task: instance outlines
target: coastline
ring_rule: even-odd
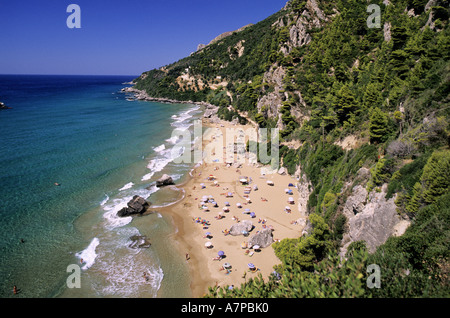
[[[296,238],[300,236],[306,222],[306,217],[299,214],[297,206],[298,192],[296,186],[291,188],[295,192],[290,196],[295,197],[295,203],[291,204],[292,212],[287,214],[284,210],[287,204],[288,195],[284,192],[289,184],[297,185],[297,181],[293,177],[276,173],[268,175],[261,175],[261,166],[244,162],[240,168],[230,167],[223,163],[203,163],[194,167],[190,172],[187,180],[182,184],[175,186],[184,192],[181,199],[167,206],[157,209],[162,214],[170,216],[175,230],[172,237],[180,255],[190,254],[186,261],[189,268],[192,297],[197,298],[204,296],[208,291],[208,287],[232,285],[238,287],[251,277],[256,277],[260,272],[265,279],[273,272],[273,266],[280,263],[271,246],[266,247],[256,251],[249,249],[242,249],[241,244],[247,241],[256,233],[267,227],[273,227],[273,239],[278,240],[286,238]],[[244,220],[250,220],[255,227],[250,233],[249,237],[225,235],[222,232],[237,223],[234,217]],[[248,125],[244,126],[214,119],[214,123],[204,117],[202,121],[203,127],[210,128],[212,134],[225,134],[227,128],[240,128],[244,130],[253,126]],[[241,174],[253,179],[251,186],[257,184],[259,189],[250,193],[251,203],[245,203],[246,199],[243,192],[244,188],[237,180]],[[219,205],[215,208],[211,207],[209,213],[199,209],[199,202],[203,195],[212,195]],[[204,218],[211,223],[207,230],[192,220],[197,217]],[[230,201],[230,212],[223,213],[224,219],[216,218],[222,211],[225,201]],[[205,243],[209,240],[204,237],[206,232],[212,233],[212,248],[205,248]],[[257,273],[250,273],[247,266],[250,262],[255,264],[258,269]],[[247,207],[256,213],[256,217],[252,218],[243,212]],[[226,257],[221,260],[212,260],[218,255],[218,251],[224,251]],[[215,175],[218,185],[205,179],[211,174]],[[229,273],[222,269],[223,263],[231,263],[231,269]],[[204,137],[202,150],[212,142]],[[225,191],[233,192],[233,198],[225,198]],[[236,208],[236,202],[243,202],[243,208]],[[270,186],[266,184],[266,180],[272,180],[274,185]],[[201,183],[205,184],[206,188],[202,190]],[[267,220],[264,225],[259,220]],[[244,252],[250,250],[249,256]],[[268,200],[262,202],[261,197]]]
[[[229,128],[246,130],[256,128],[251,121],[246,125],[221,120],[215,115],[219,107],[203,102],[181,101],[164,98],[149,97],[146,92],[130,87],[125,87],[120,92],[134,94],[134,99],[172,104],[189,104],[205,107],[202,117],[202,127],[209,132],[203,134],[202,150],[211,149],[212,141],[223,136],[222,144],[216,147],[222,160],[218,162],[206,163],[204,159],[190,170],[184,182],[175,186],[180,192],[180,198],[167,205],[153,207],[160,213],[170,218],[175,232],[170,236],[180,257],[190,256],[185,260],[189,273],[191,294],[194,299],[207,295],[209,287],[220,286],[239,286],[250,278],[261,274],[265,280],[273,271],[273,266],[280,264],[271,245],[256,251],[250,248],[243,249],[240,244],[247,243],[250,238],[265,228],[271,228],[274,241],[290,238],[299,238],[306,224],[307,216],[301,213],[301,193],[299,181],[287,174],[264,174],[264,165],[251,163],[246,160],[241,165],[237,165],[234,154],[234,165],[227,166],[225,136]],[[223,231],[228,230],[235,224],[243,220],[250,220],[255,228],[250,232],[248,237],[224,235]],[[251,198],[251,203],[246,203],[243,186],[238,181],[240,176],[246,176],[253,180],[249,186],[259,185],[257,190],[246,196]],[[206,213],[199,209],[199,203],[204,195],[212,195],[219,205]],[[193,221],[200,216],[211,223],[207,229]],[[209,240],[204,236],[207,231],[213,234],[209,241],[214,245],[207,249],[204,244]],[[230,203],[230,213],[221,213],[226,201]],[[248,263],[254,263],[258,270],[254,273],[248,270]],[[243,213],[248,207],[256,214],[255,218]],[[213,259],[217,257],[219,251],[225,251],[225,257],[219,261]],[[205,179],[210,175],[215,175],[218,185]],[[228,272],[222,268],[224,263],[230,263],[231,267]],[[225,191],[233,192],[233,198],[225,198]],[[290,196],[294,198],[293,205],[286,202]],[[289,195],[284,192],[289,186],[293,192]],[[242,209],[235,206],[237,202],[243,203]],[[284,208],[291,207],[291,212],[287,213]],[[223,219],[217,219],[219,213],[223,215]],[[265,184],[269,180],[273,181],[272,185]],[[161,289],[157,296],[161,296]],[[201,184],[207,188],[202,189]]]
[[[201,101],[203,102],[195,102],[190,100],[188,101],[183,101],[166,98],[162,98],[152,97],[148,95],[145,91],[137,89],[132,86],[130,87],[126,87],[121,89],[122,94],[123,93],[128,93],[133,94],[136,100],[147,101],[164,103],[171,104],[189,104],[201,106],[208,108],[217,108],[218,110],[218,107],[208,103]]]

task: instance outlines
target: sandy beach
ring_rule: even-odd
[[[256,277],[260,272],[265,279],[273,270],[273,266],[280,263],[271,246],[256,250],[250,247],[243,248],[250,238],[261,230],[269,228],[273,229],[273,239],[296,238],[300,236],[305,224],[305,217],[299,213],[297,200],[299,196],[296,179],[287,174],[281,175],[277,173],[264,174],[265,169],[259,164],[250,163],[247,158],[240,166],[237,164],[227,165],[230,159],[225,157],[227,138],[223,137],[223,147],[214,148],[223,150],[214,155],[223,156],[223,162],[202,163],[191,172],[192,178],[182,186],[185,191],[185,198],[171,206],[163,208],[160,213],[171,214],[176,230],[173,237],[181,253],[188,254],[187,261],[191,274],[192,297],[201,297],[208,292],[208,287],[233,285],[237,287],[250,278]],[[207,119],[203,119],[203,127],[209,127],[209,134],[203,135],[203,150],[214,142],[222,143],[221,136],[225,136],[227,128],[240,128],[244,130],[253,126],[242,126],[223,121],[212,125]],[[254,227],[247,236],[241,235],[234,236],[226,233],[234,224],[250,219]],[[204,204],[208,209],[201,208],[204,195],[217,203],[216,207],[210,202]],[[254,273],[249,270],[248,263],[253,263],[258,270]],[[241,184],[240,176],[248,177],[249,184]],[[221,250],[225,254],[221,259],[217,259]],[[291,189],[293,194],[287,194],[285,189]],[[227,201],[229,211],[223,211]],[[204,245],[208,242],[212,243],[209,249]],[[224,269],[225,262],[232,267]],[[288,202],[289,197],[294,198],[294,202]],[[286,207],[291,207],[291,212],[286,212]],[[208,221],[208,225],[202,224],[202,220]],[[267,181],[272,181],[274,185],[269,185]],[[238,208],[237,203],[241,203],[242,207]],[[239,159],[235,153],[235,160]]]

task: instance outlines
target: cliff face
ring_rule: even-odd
[[[319,7],[315,0],[308,0],[303,11],[298,15],[286,14],[281,17],[271,26],[288,34],[279,45],[278,53],[282,54],[286,59],[294,50],[309,44],[312,38],[310,32],[313,29],[323,27],[328,20],[323,12]],[[287,77],[288,73],[288,66],[285,66],[280,63],[274,63],[270,68],[263,76],[263,81],[273,88],[273,91],[269,92],[258,99],[256,105],[259,112],[266,110],[266,117],[276,118],[280,113],[281,104],[288,99],[290,95],[285,91],[287,81],[293,81]],[[292,94],[298,97],[298,103],[295,103],[291,109],[292,114],[299,123],[309,120],[309,116],[310,110],[305,103],[299,90],[293,90]],[[285,125],[280,116],[277,121],[277,127],[281,130],[285,129]],[[289,13],[289,2],[283,10]]]
[[[362,240],[366,242],[369,252],[371,253],[375,252],[376,248],[386,242],[387,239],[393,235],[398,236],[402,235],[409,224],[409,221],[401,219],[396,210],[395,197],[386,200],[387,184],[383,184],[380,191],[373,190],[369,194],[366,189],[360,185],[352,189],[352,194],[348,198],[345,204],[343,211],[348,221],[348,232],[345,234],[342,242],[341,255],[344,256],[350,243]]]

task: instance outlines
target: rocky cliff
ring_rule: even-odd
[[[386,200],[387,184],[384,184],[379,191],[374,189],[369,194],[364,186],[358,185],[352,189],[352,193],[347,199],[344,206],[343,212],[347,219],[348,232],[344,236],[342,241],[341,256],[345,255],[347,248],[352,242],[362,240],[366,242],[369,252],[371,253],[375,252],[376,248],[386,242],[387,239],[393,235],[398,236],[402,235],[409,224],[409,220],[403,220],[397,212],[395,201],[395,197]]]
[[[231,31],[225,32],[219,35],[209,42],[207,45],[203,44],[199,44],[197,48],[197,51],[199,51],[210,45],[215,43],[233,34],[233,33],[237,33],[240,32],[253,25],[254,24],[248,24],[234,31]]]

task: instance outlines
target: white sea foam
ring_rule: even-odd
[[[122,227],[128,224],[132,221],[132,217],[121,217],[117,216],[117,212],[121,210],[122,208],[126,207],[128,202],[132,199],[134,195],[138,195],[146,199],[153,193],[160,189],[155,186],[149,190],[145,189],[134,191],[132,195],[124,196],[120,196],[113,199],[111,203],[103,205],[103,209],[106,211],[103,215],[105,223],[104,227],[110,230],[115,228]]]
[[[123,191],[131,188],[134,184],[133,182],[130,182],[128,183],[121,188],[120,187],[119,191]]]
[[[179,139],[180,139],[179,136],[174,136],[168,139],[165,140],[171,144],[176,144]]]
[[[171,126],[175,127],[181,130],[185,130],[189,128],[189,127],[193,125],[192,121],[189,120],[195,115],[191,114],[201,108],[198,106],[194,106],[194,107],[181,113],[175,117],[172,117],[175,119]]]
[[[108,195],[106,194],[105,193],[106,198],[99,204],[102,206],[104,206],[108,201],[110,199]]]
[[[130,255],[122,256],[118,263],[113,262],[108,264],[103,264],[106,274],[107,272],[106,280],[107,284],[102,287],[102,294],[123,297],[138,297],[142,291],[148,292],[150,288],[153,292],[153,297],[156,297],[158,291],[161,285],[164,275],[162,268],[156,265],[151,265],[141,264],[137,262],[135,255],[131,254]],[[146,273],[145,278],[143,275],[144,271]]]
[[[151,172],[143,176],[141,181],[145,181],[150,180],[153,175],[157,172],[162,171],[169,163],[173,161],[173,159],[171,155],[171,151],[170,149],[167,149],[160,151],[159,156],[151,160],[147,166],[147,167]]]
[[[154,151],[157,152],[163,152],[161,151],[165,150],[165,145],[163,144],[159,146],[154,148]]]
[[[92,266],[95,262],[96,256],[97,258],[96,249],[99,244],[99,239],[95,237],[86,249],[78,253],[76,253],[76,257],[78,257],[85,265],[81,269],[86,270]]]
[[[152,297],[156,297],[164,276],[163,271],[159,264],[158,258],[151,249],[134,249],[129,247],[130,242],[130,237],[136,235],[141,235],[138,229],[134,227],[122,227],[111,232],[107,235],[108,239],[103,242],[96,262],[103,278],[101,284],[96,284],[92,287],[102,296],[124,297],[139,297],[144,293]]]

